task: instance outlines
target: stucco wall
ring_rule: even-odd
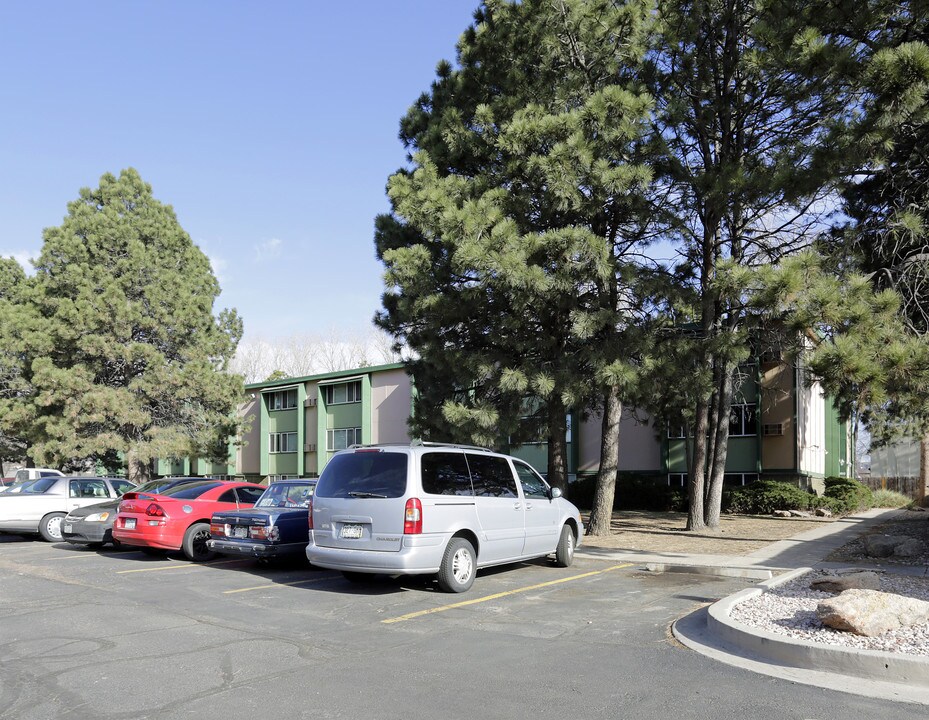
[[[371,427],[373,443],[408,443],[410,439],[407,424],[411,407],[411,385],[409,377],[404,370],[398,369],[374,374],[371,378]]]

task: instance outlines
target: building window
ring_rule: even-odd
[[[676,424],[668,423],[667,430],[667,437],[670,439],[684,439],[687,437],[685,425],[681,424]]]
[[[269,453],[297,453],[297,432],[283,432],[281,433],[269,433]]]
[[[362,437],[361,428],[347,428],[343,429],[332,429],[327,431],[327,451],[333,451],[343,450],[353,445],[362,444]]]
[[[297,407],[297,389],[293,388],[287,390],[279,391],[271,393],[267,393],[268,410],[271,411],[292,409]]]
[[[360,403],[362,394],[361,389],[362,384],[360,380],[352,382],[340,384],[324,386],[325,400],[327,405],[353,403]]]
[[[285,480],[298,479],[298,476],[294,475],[269,475],[268,480],[269,484],[273,482],[283,481]]]
[[[753,436],[757,435],[757,425],[756,404],[739,404],[730,406],[729,433],[730,437],[746,436]]]
[[[687,473],[668,473],[668,485],[672,487],[687,487]]]
[[[758,480],[758,473],[724,473],[724,486],[742,486],[750,484]]]

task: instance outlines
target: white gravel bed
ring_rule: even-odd
[[[826,627],[816,618],[817,603],[835,595],[810,589],[809,585],[816,580],[836,574],[814,571],[777,586],[753,598],[735,605],[731,612],[732,619],[762,630],[800,640],[852,648],[894,652],[929,657],[929,622],[887,632],[877,637],[866,637]],[[929,578],[885,574],[880,577],[881,591],[888,592],[929,601]]]

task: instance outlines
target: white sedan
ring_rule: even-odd
[[[133,483],[117,478],[81,477],[45,477],[30,482],[23,486],[19,493],[0,493],[0,531],[21,534],[39,534],[49,542],[62,540],[61,521],[70,510],[117,498],[134,487]]]

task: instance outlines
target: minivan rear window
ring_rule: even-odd
[[[469,472],[463,453],[435,452],[422,454],[421,459],[421,466],[422,486],[424,493],[440,495],[470,496],[474,495]]]
[[[515,478],[506,459],[501,457],[485,456],[467,453],[467,461],[470,469],[475,495],[489,497],[517,498],[518,494]]]
[[[355,497],[394,498],[400,497],[406,493],[408,458],[405,453],[387,452],[361,452],[337,455],[327,464],[318,482],[315,493],[316,497],[341,498]]]

